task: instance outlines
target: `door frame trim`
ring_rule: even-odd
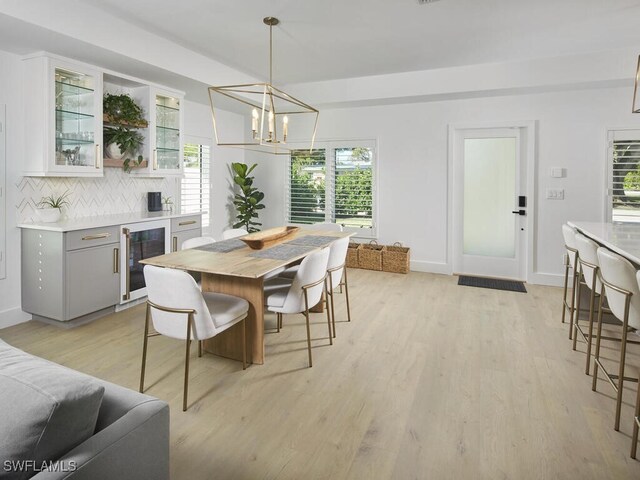
[[[524,281],[532,281],[535,277],[535,257],[537,214],[537,141],[537,121],[533,120],[525,121],[508,121],[461,123],[448,123],[447,179],[447,249],[446,258],[449,274],[453,274],[453,261],[455,250],[453,231],[454,215],[453,183],[454,179],[454,156],[456,132],[460,130],[476,129],[515,128],[520,129],[521,150],[524,156],[522,160],[526,161],[526,170],[522,172],[526,175],[527,212],[526,223],[527,234],[525,238],[524,255],[523,260],[525,264],[523,270],[525,276]]]

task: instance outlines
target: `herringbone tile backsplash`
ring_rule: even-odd
[[[18,222],[38,221],[36,206],[44,196],[59,195],[68,190],[70,193],[68,206],[63,209],[63,218],[74,218],[110,214],[144,212],[147,207],[147,191],[161,191],[163,196],[171,196],[175,203],[177,190],[177,180],[172,178],[141,178],[132,176],[117,168],[104,168],[104,177],[94,178],[62,178],[22,177],[15,186],[18,190],[18,202],[16,206],[18,218]]]

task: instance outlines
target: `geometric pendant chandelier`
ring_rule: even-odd
[[[293,149],[297,150],[306,149],[312,150],[316,132],[319,111],[273,86],[272,82],[273,72],[273,26],[278,25],[279,19],[272,17],[267,17],[262,20],[269,28],[269,83],[258,83],[209,87],[209,96],[212,112],[215,137],[217,145],[236,147],[277,155],[289,155]],[[251,120],[251,128],[239,134],[235,138],[218,124],[220,120],[216,115],[217,110],[229,100],[239,103],[239,107]],[[294,145],[290,144],[291,139],[295,139]]]
[[[640,57],[639,55],[638,60],[637,70],[635,80],[633,100],[632,109],[632,113],[640,113],[640,94],[639,90],[640,78]]]

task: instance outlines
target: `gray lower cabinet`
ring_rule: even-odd
[[[177,218],[172,219],[171,226],[171,253],[182,249],[181,245],[186,240],[197,237],[202,236],[202,232],[201,215],[197,215],[193,216]]]
[[[22,307],[24,311],[39,316],[62,321],[67,321],[114,305],[119,303],[119,283],[120,275],[118,266],[119,246],[119,228],[115,226],[99,229],[92,229],[68,232],[22,229]]]

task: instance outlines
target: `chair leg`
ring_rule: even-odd
[[[565,268],[565,272],[563,290],[563,306],[562,319],[562,323],[565,323],[566,307],[567,302],[568,282],[569,271],[570,267],[568,259],[566,261]]]
[[[349,323],[351,320],[350,311],[349,296],[348,287],[347,272],[347,268],[346,265],[343,271],[344,280],[343,284],[341,281],[341,287],[344,283],[345,295],[347,311],[348,321]]]
[[[147,302],[146,311],[145,326],[143,344],[143,350],[141,370],[141,374],[139,390],[140,393],[143,393],[144,389],[144,381],[146,364],[146,360],[148,341],[148,336],[150,313],[150,306]]]
[[[332,273],[329,273],[328,279],[329,285],[329,287],[327,291],[330,296],[331,302],[331,312],[333,331],[333,336],[335,339],[336,335],[335,310],[334,307],[334,288],[332,278]],[[327,307],[329,306],[328,304]]]
[[[573,296],[572,301],[572,309],[570,317],[569,328],[569,339],[573,339],[574,323],[578,322],[580,311],[581,296],[582,282],[580,278],[578,279],[577,287],[572,293]],[[574,305],[574,302],[576,302],[575,306],[575,310],[573,309]],[[580,272],[580,277],[582,276],[581,271]],[[577,303],[575,298],[577,295]],[[575,344],[573,348],[575,351]]]
[[[280,332],[281,324],[281,313],[276,313],[276,314],[277,332],[279,333]]]
[[[203,340],[199,340],[198,343],[198,356],[201,357],[202,357],[203,349]]]
[[[638,385],[635,410],[633,428],[632,441],[631,452],[630,456],[634,459],[636,458],[637,446],[639,430],[640,420],[640,376],[638,380]]]
[[[309,368],[313,367],[312,366],[312,356],[310,336],[310,325],[309,312],[308,297],[306,289],[304,290],[305,310],[304,314],[306,319],[307,341],[308,346]]]
[[[604,292],[604,284],[601,290],[599,301],[598,321],[596,339],[596,345],[594,357],[594,368],[592,384],[592,391],[596,391],[597,387],[598,373],[598,366],[601,340],[602,322],[602,315]]]
[[[324,287],[325,291],[326,305],[326,312],[330,345],[333,345],[333,338],[335,335],[335,318],[333,326],[334,331],[332,336],[332,330],[331,317],[329,309],[329,292],[327,288],[327,280],[325,279]],[[331,299],[333,296],[331,293]]]
[[[616,410],[614,430],[619,431],[621,408],[624,383],[624,377],[626,358],[626,347],[628,332],[629,301],[627,298],[627,304],[625,310],[625,316],[623,326],[619,368],[617,388],[618,387],[616,403]]]
[[[190,348],[191,340],[191,329],[193,318],[193,314],[189,313],[187,325],[187,334],[185,344],[186,342],[185,363],[184,391],[183,394],[183,411],[187,410],[188,387],[189,371]]]
[[[246,356],[246,318],[242,320],[242,335],[243,355],[243,370],[246,370],[247,363]]]

